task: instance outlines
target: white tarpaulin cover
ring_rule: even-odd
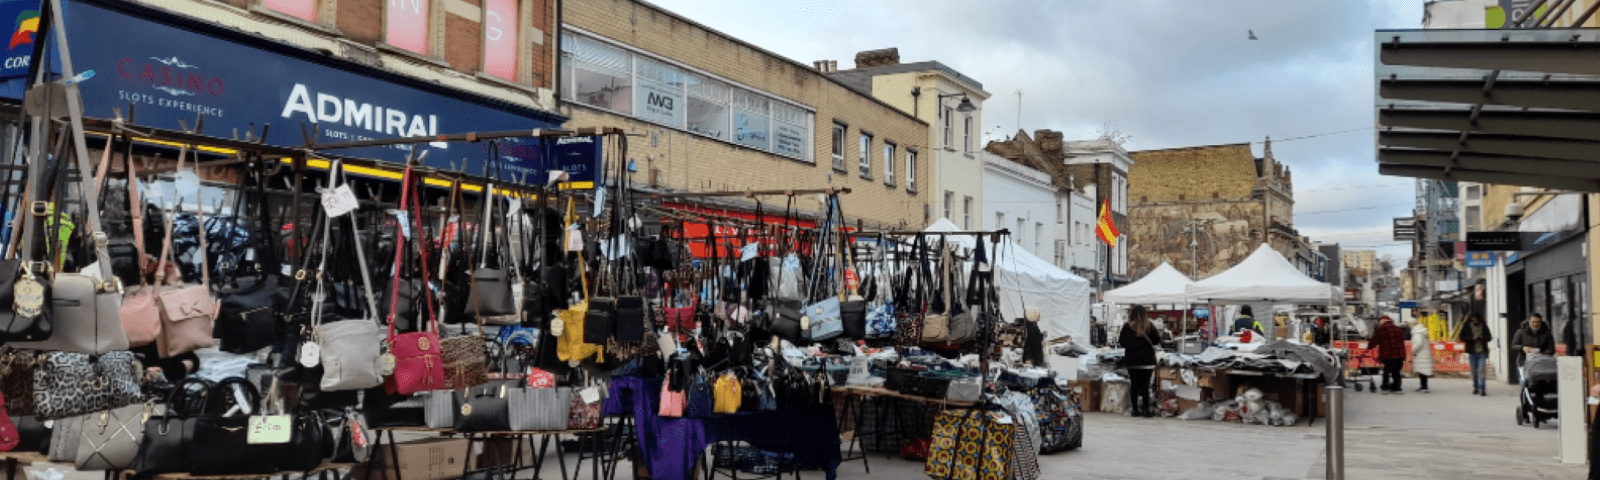
[[[1119,304],[1142,305],[1188,304],[1186,287],[1194,282],[1169,264],[1165,262],[1142,278],[1123,287],[1109,291],[1104,294],[1105,301]]]
[[[1240,303],[1245,304],[1268,303],[1294,304],[1325,303],[1335,299],[1332,285],[1317,281],[1303,274],[1294,267],[1280,254],[1263,243],[1255,252],[1233,268],[1187,286],[1189,300],[1198,303]]]
[[[1088,280],[1057,267],[1014,245],[1002,245],[995,251],[996,245],[986,243],[985,248],[995,273],[994,282],[1000,301],[1000,308],[1003,319],[1023,318],[1024,306],[1037,309],[1040,313],[1039,325],[1047,340],[1069,335],[1084,342],[1089,338],[1089,306],[1090,284]],[[962,230],[947,219],[941,219],[924,230],[931,233]],[[975,238],[969,234],[948,236],[948,241],[967,249],[976,248]]]

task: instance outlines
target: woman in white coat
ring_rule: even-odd
[[[1412,329],[1411,347],[1413,372],[1417,375],[1420,384],[1419,393],[1430,393],[1428,386],[1428,378],[1434,374],[1432,350],[1430,341],[1428,328],[1421,322],[1416,322]]]

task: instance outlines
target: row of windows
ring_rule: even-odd
[[[706,73],[671,65],[660,59],[620,48],[591,37],[564,32],[561,39],[563,84],[562,93],[565,100],[601,108],[644,120],[804,161],[810,162],[813,113],[764,93],[747,89],[719,80]]]
[[[526,83],[520,76],[519,59],[524,41],[532,40],[520,38],[522,30],[520,0],[483,0],[481,4],[482,68],[483,73],[508,81]],[[431,48],[430,33],[435,22],[433,8],[442,8],[442,3],[434,0],[383,0],[383,44],[428,57],[439,57],[443,54]],[[315,24],[326,25],[332,22],[319,17],[324,3],[336,0],[258,0],[261,7],[284,15]]]
[[[961,228],[970,230],[974,228],[971,223],[974,200],[972,196],[965,196],[964,195]],[[954,222],[954,217],[952,217],[952,210],[955,199],[955,193],[948,190],[944,192],[944,218],[948,219]]]
[[[858,131],[858,172],[862,179],[873,180],[873,146],[874,135],[865,131]],[[885,186],[896,186],[896,163],[900,158],[897,152],[898,146],[895,142],[885,139],[881,144],[879,160],[884,177]],[[842,123],[834,122],[832,132],[832,150],[833,168],[840,172],[847,172],[845,145],[848,141],[848,126]],[[906,147],[904,154],[904,170],[907,191],[913,192],[917,191],[916,176],[918,151]]]

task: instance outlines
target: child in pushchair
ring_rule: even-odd
[[[1532,423],[1536,429],[1541,423],[1558,417],[1557,388],[1557,362],[1554,356],[1538,353],[1528,353],[1523,361],[1520,398],[1517,414],[1518,425]]]

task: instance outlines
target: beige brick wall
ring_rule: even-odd
[[[904,146],[923,144],[929,136],[927,124],[883,103],[857,93],[826,78],[808,66],[799,65],[648,5],[627,0],[573,0],[564,3],[563,21],[569,25],[643,51],[697,68],[815,109],[811,164],[797,160],[580,105],[564,104],[560,113],[571,117],[567,127],[610,126],[657,133],[656,146],[651,146],[649,137],[631,139],[629,154],[642,166],[634,181],[641,183],[648,181],[646,165],[658,169],[662,185],[691,191],[847,187],[854,191],[841,199],[846,216],[890,226],[923,227],[925,205],[932,199],[929,184],[933,151],[918,149],[918,192],[909,192],[905,181]],[[848,125],[844,152],[846,171],[832,170],[832,125],[836,120]],[[862,130],[872,133],[872,180],[862,179],[858,172],[859,136]],[[885,141],[898,144],[895,186],[884,185],[881,152]],[[819,204],[812,198],[800,204],[813,211]]]
[[[1129,203],[1133,204],[1218,198],[1223,199],[1248,199],[1257,179],[1254,164],[1254,157],[1248,143],[1238,144],[1130,152],[1130,156],[1134,162],[1129,173]]]

